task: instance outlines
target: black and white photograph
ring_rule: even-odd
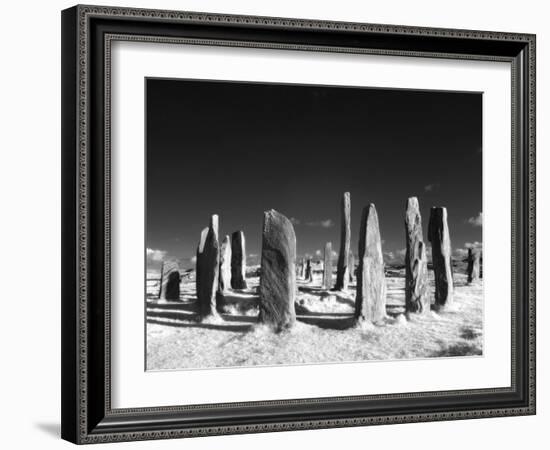
[[[482,144],[483,92],[422,90],[187,79],[145,78],[146,213],[145,274],[145,368],[149,371],[360,362],[484,356],[484,336]]]

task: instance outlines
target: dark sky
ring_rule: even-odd
[[[447,206],[452,245],[458,253],[468,242],[481,241],[481,228],[475,220],[482,210],[482,93],[470,93],[403,90],[187,80],[146,79],[147,206],[146,229],[147,248],[160,251],[150,255],[149,263],[164,251],[166,257],[180,259],[183,267],[191,266],[201,229],[208,225],[210,214],[220,215],[220,237],[242,228],[246,236],[251,264],[259,260],[263,211],[273,208],[295,220],[298,255],[314,254],[329,240],[339,250],[339,206],[343,191],[351,192],[352,226],[352,248],[356,254],[361,209],[370,202],[376,203],[386,258],[400,260],[399,251],[404,248],[404,208],[407,197],[415,195],[419,198],[423,220],[425,240],[430,206]]]

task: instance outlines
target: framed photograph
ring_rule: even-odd
[[[76,6],[62,12],[62,185],[63,189],[62,372],[62,437],[76,444],[535,414],[535,35],[89,6]]]

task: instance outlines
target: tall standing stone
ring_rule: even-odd
[[[166,261],[162,263],[161,276],[161,287],[159,295],[160,300],[179,300],[180,296],[180,285],[181,279],[179,269],[179,264],[175,261]]]
[[[323,278],[323,287],[326,289],[332,289],[332,281],[333,277],[332,270],[332,246],[331,242],[326,242],[324,250],[324,255]]]
[[[355,309],[355,318],[361,321],[368,321],[374,323],[382,321],[386,316],[386,285],[384,271],[384,265],[378,219],[376,210],[374,204],[370,204],[363,209],[360,228],[359,243],[359,247]]]
[[[351,207],[350,194],[349,192],[345,192],[342,198],[341,205],[341,224],[340,247],[337,268],[337,277],[335,289],[340,290],[347,290],[349,279],[349,264],[350,244],[351,228],[350,217]]]
[[[220,253],[218,235],[218,215],[212,215],[209,227],[202,230],[199,244],[197,249],[196,266],[196,288],[199,307],[201,317],[217,314],[216,301],[216,292],[218,288],[219,269]]]
[[[348,267],[349,267],[349,282],[353,282],[355,277],[355,257],[353,253],[353,252],[350,251]]]
[[[480,264],[481,250],[474,248],[468,248],[468,268],[467,266],[468,284],[478,280],[479,280],[480,276]]]
[[[313,280],[312,271],[311,258],[307,258],[305,265],[305,274],[304,276],[306,281],[308,282],[312,282]]]
[[[283,215],[274,210],[264,212],[262,240],[261,275],[259,288],[260,306],[259,320],[269,325],[277,331],[292,327],[295,321],[295,297],[297,288],[295,267],[296,261],[296,238],[292,223]]]
[[[424,313],[430,311],[430,299],[428,291],[429,286],[425,245],[423,241],[422,223],[418,200],[416,197],[410,197],[407,201],[405,216],[405,227],[406,243],[405,266],[406,273],[405,288],[405,306],[407,312],[416,313]]]
[[[245,239],[243,231],[236,231],[232,234],[231,241],[231,287],[234,289],[247,289],[246,276],[246,260]]]
[[[231,243],[229,235],[226,235],[221,245],[220,250],[220,260],[219,277],[218,292],[221,296],[226,295],[231,287]]]
[[[434,270],[435,280],[435,304],[439,307],[450,305],[453,301],[453,284],[451,258],[451,244],[447,220],[447,211],[445,207],[431,207],[428,236],[432,246],[432,262]]]

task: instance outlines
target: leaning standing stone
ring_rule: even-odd
[[[292,327],[295,321],[295,307],[294,303],[297,288],[295,267],[296,261],[296,238],[292,223],[283,215],[274,210],[264,212],[262,241],[261,274],[259,289],[260,299],[260,312],[259,317],[260,321],[269,325],[277,331]]]
[[[218,215],[212,215],[209,227],[202,230],[200,241],[197,251],[196,268],[196,287],[200,313],[201,317],[217,314],[216,301],[216,292],[218,288],[219,266],[219,262],[220,256],[219,252],[218,229]]]
[[[181,279],[179,269],[179,264],[175,261],[167,261],[162,263],[160,298],[160,300],[179,300],[180,296],[180,285]]]
[[[386,287],[383,258],[377,213],[374,204],[370,204],[363,209],[360,229],[359,242],[359,262],[357,270],[357,280],[355,310],[355,317],[360,321],[368,321],[374,323],[382,321],[386,315]]]
[[[405,286],[405,307],[407,312],[414,313],[424,313],[430,311],[430,300],[428,292],[429,281],[428,283],[427,261],[424,243],[422,233],[422,224],[418,200],[416,197],[410,197],[407,202],[405,217],[406,245],[405,264],[406,275]]]
[[[226,295],[231,287],[231,244],[230,237],[226,235],[221,245],[220,254],[219,284],[218,293],[222,295]]]
[[[323,287],[326,289],[331,289],[332,285],[332,280],[333,276],[332,271],[332,245],[330,241],[325,244],[324,255],[323,278]]]
[[[471,248],[468,251],[468,265],[467,269],[468,279],[468,283],[471,283],[480,279],[480,259],[481,253],[479,249]]]
[[[350,238],[351,232],[350,213],[351,209],[350,194],[349,192],[345,192],[342,199],[341,206],[341,226],[340,247],[337,268],[337,277],[335,289],[340,290],[347,290],[349,279],[349,270]]]
[[[435,304],[439,307],[443,307],[452,304],[453,300],[453,284],[451,260],[451,245],[447,220],[447,211],[445,207],[431,207],[428,236],[432,246],[432,260],[435,278]]]
[[[236,231],[232,234],[231,243],[231,287],[234,289],[247,289],[246,276],[246,262],[245,239],[243,231]]]

